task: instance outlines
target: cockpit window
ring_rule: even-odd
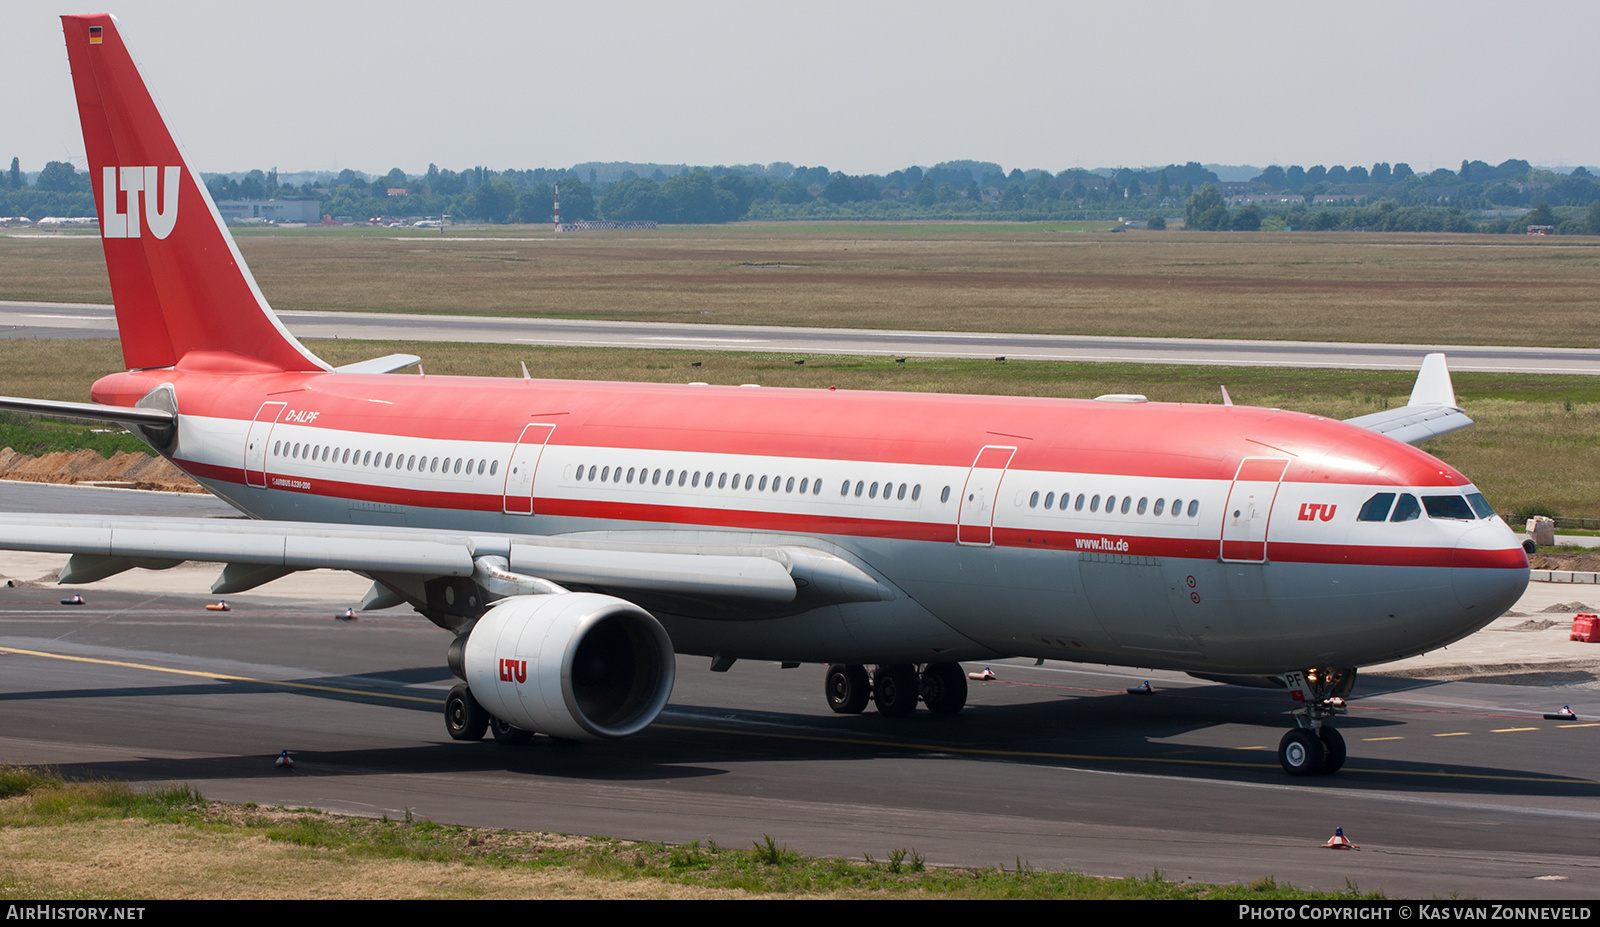
[[[1358,522],[1382,522],[1386,520],[1395,498],[1395,493],[1378,493],[1369,499],[1362,507],[1358,515]]]
[[[1442,496],[1424,496],[1422,500],[1429,518],[1436,518],[1462,520],[1474,520],[1475,515],[1465,498],[1458,495],[1446,495]]]
[[[1391,522],[1403,522],[1417,519],[1420,515],[1422,509],[1414,495],[1402,493],[1390,519]]]
[[[1466,497],[1468,502],[1475,513],[1481,518],[1489,518],[1493,517],[1495,513],[1492,507],[1481,493],[1472,493]]]

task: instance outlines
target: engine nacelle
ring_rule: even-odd
[[[669,636],[652,615],[630,602],[604,594],[574,593],[510,597],[495,603],[473,626],[462,652],[464,675],[473,695],[487,712],[519,728],[567,738],[589,740],[633,735],[649,725],[666,705],[675,680],[675,657]]]

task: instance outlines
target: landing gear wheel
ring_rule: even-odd
[[[858,714],[864,711],[871,697],[871,682],[865,667],[859,664],[836,664],[829,665],[825,679],[825,695],[830,709],[838,714]]]
[[[1279,743],[1278,754],[1281,766],[1291,776],[1307,776],[1323,772],[1326,752],[1322,741],[1311,731],[1298,728],[1287,732]]]
[[[920,692],[923,701],[934,714],[944,716],[955,715],[964,708],[968,692],[967,678],[959,663],[936,663],[927,665],[922,674]]]
[[[873,679],[873,699],[879,713],[889,717],[907,717],[915,711],[919,698],[920,681],[915,666],[911,664],[879,665]]]
[[[464,741],[480,741],[486,732],[489,722],[489,715],[479,704],[466,685],[456,685],[450,690],[446,700],[444,709],[447,731],[452,739]]]
[[[1325,751],[1321,772],[1326,773],[1333,773],[1342,768],[1346,758],[1346,745],[1344,739],[1338,730],[1324,724],[1318,731],[1319,736]]]
[[[491,717],[488,726],[490,732],[498,744],[509,746],[525,745],[530,742],[533,736],[531,732],[520,729],[496,717]]]

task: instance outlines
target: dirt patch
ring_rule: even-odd
[[[11,447],[0,448],[0,479],[63,484],[90,484],[159,491],[205,493],[204,489],[167,460],[140,452],[134,453],[118,452],[108,459],[93,450],[51,452],[37,457],[19,453]]]
[[[1569,603],[1558,603],[1541,609],[1539,613],[1548,614],[1561,614],[1594,613],[1594,607],[1580,601],[1574,601]]]
[[[1588,571],[1600,571],[1600,552],[1536,554],[1529,558],[1530,569],[1563,570],[1587,572]]]

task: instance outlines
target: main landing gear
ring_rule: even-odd
[[[530,742],[533,736],[531,732],[517,728],[492,715],[479,704],[465,684],[458,684],[452,688],[447,696],[444,710],[447,732],[452,739],[464,741],[477,741],[482,739],[486,733],[490,733],[496,742],[505,745],[521,745]]]
[[[932,663],[924,665],[920,672],[915,664],[880,664],[870,677],[864,665],[836,663],[828,667],[825,679],[825,693],[830,710],[843,714],[858,714],[865,710],[869,700],[874,703],[879,713],[889,717],[911,716],[920,700],[936,715],[955,715],[964,708],[967,696],[967,678],[959,663]]]
[[[1346,758],[1346,746],[1343,736],[1328,723],[1336,715],[1346,713],[1345,698],[1353,688],[1356,672],[1353,667],[1341,670],[1318,669],[1285,673],[1288,688],[1304,706],[1295,712],[1296,728],[1287,732],[1279,743],[1278,754],[1280,764],[1287,773],[1294,776],[1318,775],[1335,772],[1343,766]]]

